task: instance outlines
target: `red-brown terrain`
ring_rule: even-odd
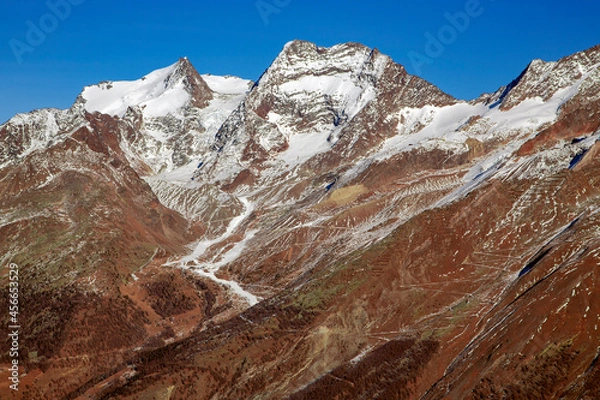
[[[40,110],[15,117],[0,127],[0,260],[2,264],[0,306],[8,310],[8,264],[20,266],[20,391],[10,391],[8,352],[0,357],[0,399],[600,399],[600,295],[598,291],[600,258],[600,46],[551,63],[535,60],[512,84],[468,103],[454,99],[376,51],[355,43],[322,48],[303,41],[290,42],[257,83],[198,74],[186,59],[132,83],[110,82],[87,87],[70,110]],[[150,86],[154,98],[134,95]],[[7,338],[8,316],[0,333]]]

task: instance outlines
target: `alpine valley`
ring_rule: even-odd
[[[19,392],[10,389],[10,355],[3,349],[0,359],[0,399],[552,399],[600,399],[600,45],[551,63],[534,59],[516,79],[497,91],[467,102],[453,98],[374,49],[353,42],[325,48],[303,41],[289,42],[256,83],[232,76],[200,75],[186,58],[135,81],[105,82],[86,87],[68,110],[44,109],[17,115],[0,126],[0,308],[9,309],[9,266],[19,266]],[[10,316],[2,312],[2,347],[10,348]]]

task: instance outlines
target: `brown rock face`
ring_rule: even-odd
[[[560,116],[554,124],[541,132],[533,138],[526,142],[519,150],[518,154],[522,156],[532,154],[537,151],[547,149],[554,146],[561,141],[574,139],[580,137],[592,134],[600,129],[600,98],[590,101],[590,98],[582,94],[578,94],[563,106]],[[595,90],[600,90],[600,83],[596,82]]]
[[[166,174],[156,174],[144,154],[175,156],[159,146],[148,154],[135,145],[146,138],[143,115],[133,109],[122,118],[76,111],[39,111],[0,127],[0,200],[0,261],[19,264],[22,282],[22,390],[16,398],[173,399],[500,399],[599,398],[600,299],[597,270],[600,260],[599,68],[598,47],[553,63],[533,62],[517,80],[497,93],[469,103],[457,101],[376,51],[354,43],[325,48],[297,40],[288,45],[210,140],[184,155],[200,158]],[[177,67],[202,100],[189,109],[185,124],[199,126],[198,107],[225,98],[214,91],[210,98],[184,58]],[[156,124],[179,132],[181,122],[169,115]],[[0,398],[8,397],[7,370],[0,371]],[[0,291],[0,307],[7,307],[7,285]]]
[[[179,215],[161,205],[149,187],[129,165],[119,146],[123,125],[107,115],[86,115],[86,124],[65,137],[64,141],[45,151],[36,151],[23,158],[18,164],[2,169],[0,209],[4,218],[0,231],[0,252],[5,262],[18,264],[21,284],[19,322],[23,333],[20,344],[21,366],[33,376],[43,370],[48,381],[66,379],[64,386],[52,388],[44,385],[42,391],[24,390],[23,398],[60,397],[67,391],[77,388],[85,375],[66,373],[76,366],[84,374],[110,370],[114,362],[121,362],[132,349],[141,345],[157,334],[152,326],[156,321],[167,318],[165,311],[182,306],[163,304],[172,299],[161,299],[158,315],[164,318],[155,318],[122,292],[121,287],[140,285],[131,278],[158,259],[182,253],[197,229]],[[187,300],[184,308],[201,308],[207,305]],[[150,290],[148,303],[156,304],[157,290]],[[3,285],[3,306],[7,307],[8,289]],[[194,285],[184,281],[176,290]],[[4,354],[1,362],[6,362],[8,354]]]
[[[190,62],[187,58],[181,58],[178,63],[178,65],[169,80],[174,82],[181,79],[186,89],[190,94],[192,98],[192,105],[198,108],[203,108],[208,105],[209,101],[213,99],[213,92]]]

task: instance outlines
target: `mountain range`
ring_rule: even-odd
[[[297,39],[289,43],[256,82],[230,76],[199,75],[187,57],[134,81],[103,82],[84,88],[70,109],[41,109],[15,116],[0,127],[0,307],[9,308],[9,264],[19,266],[20,391],[10,391],[9,354],[0,356],[0,397],[28,399],[542,399],[591,399],[600,397],[600,292],[595,290],[600,276],[600,45],[553,62],[533,60],[512,83],[470,101],[457,100],[376,50],[353,42],[326,48]],[[6,316],[1,331],[5,338],[10,321]]]

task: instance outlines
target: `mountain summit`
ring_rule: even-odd
[[[187,106],[205,108],[213,97],[212,91],[187,58],[181,58],[178,62],[168,67],[153,72],[136,81],[105,82],[85,88],[77,100],[84,105],[85,110],[91,113],[96,112],[123,117],[130,107],[141,109],[146,117],[160,117],[169,114],[176,114],[181,115],[182,109]]]
[[[383,115],[392,115],[401,108],[450,105],[457,101],[422,79],[407,74],[405,69],[377,50],[355,43],[342,44],[328,48],[319,47],[312,43],[296,40],[285,45],[283,50],[261,77],[240,108],[229,117],[217,134],[215,146],[219,153],[218,161],[203,168],[220,180],[229,180],[241,171],[249,171],[254,175],[266,167],[265,162],[276,166],[272,172],[283,171],[318,157],[351,157],[362,155],[387,136],[394,136],[396,132],[393,124],[383,121]],[[363,124],[378,125],[378,129],[366,128]],[[203,172],[196,175],[202,179]]]
[[[325,48],[297,39],[288,43],[256,82],[229,76],[200,75],[186,58],[135,81],[104,82],[86,87],[69,110],[46,109],[18,115],[0,127],[0,261],[17,265],[22,289],[19,296],[21,399],[64,398],[290,399],[599,398],[600,299],[597,291],[600,260],[600,184],[600,51],[598,46],[554,62],[532,61],[519,77],[496,91],[468,102],[455,99],[374,49],[353,42]],[[8,272],[0,300],[0,307],[8,307]],[[6,353],[0,359],[6,377],[11,362]],[[0,397],[9,397],[5,378]]]

